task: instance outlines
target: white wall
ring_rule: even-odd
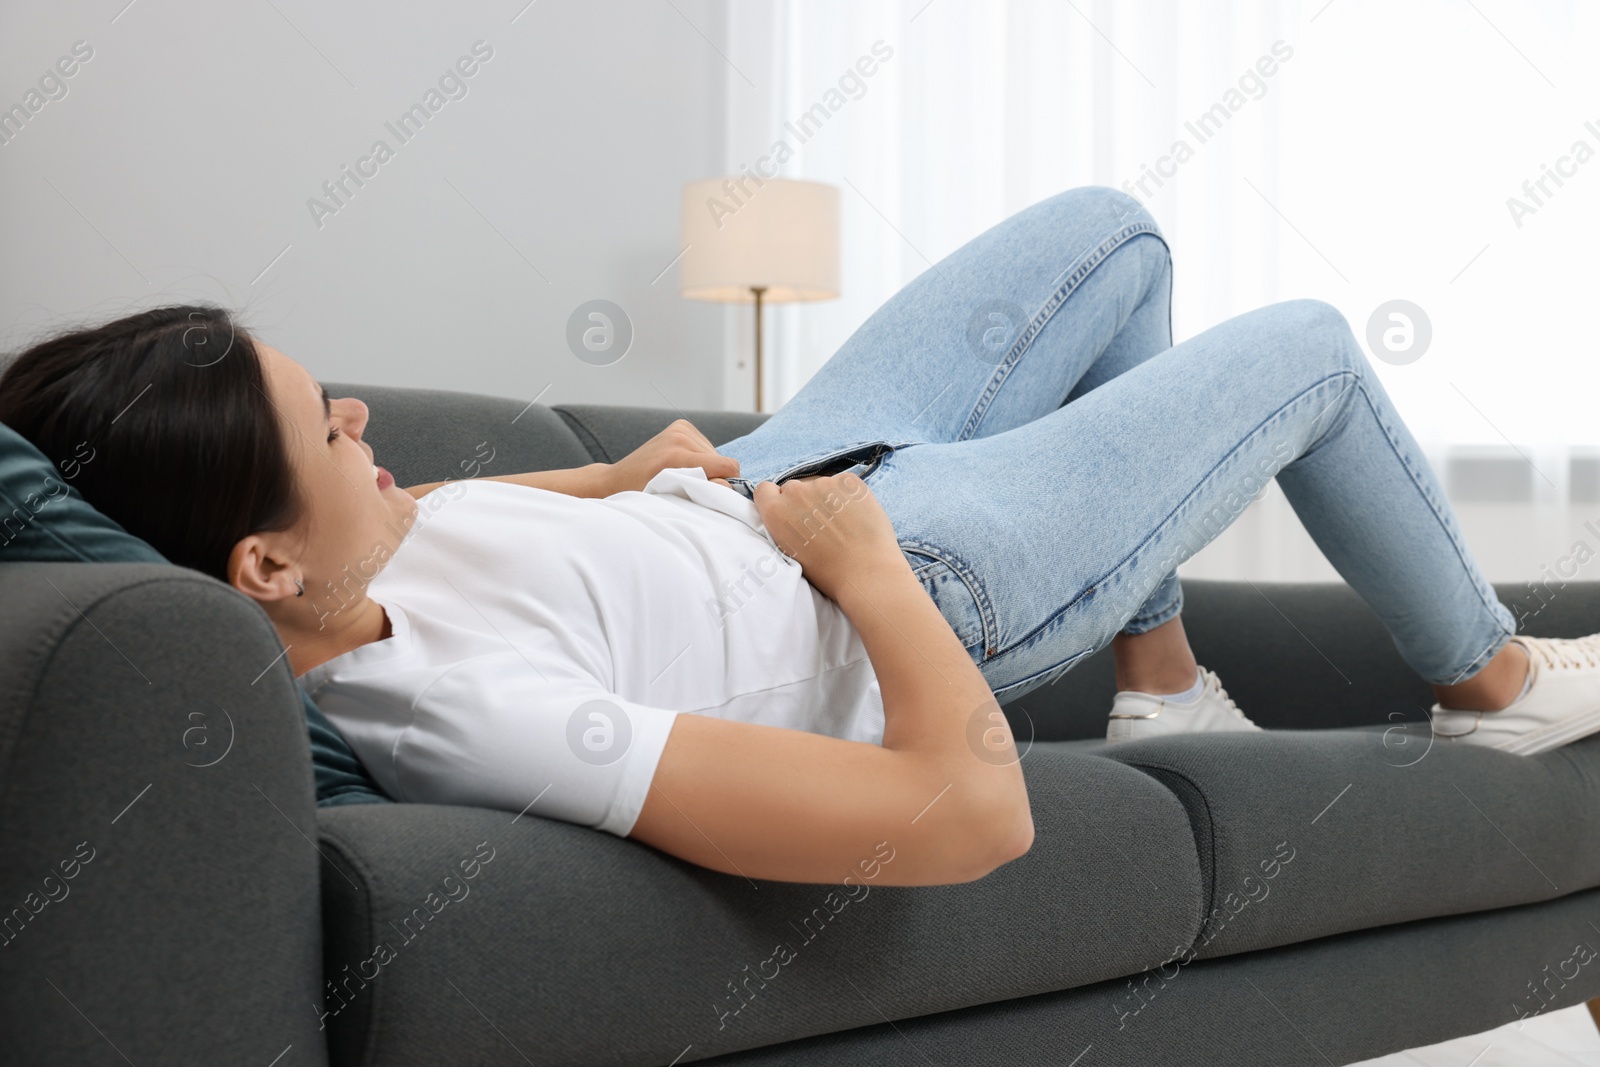
[[[326,379],[443,388],[563,401],[722,407],[724,309],[677,297],[675,270],[655,280],[677,255],[680,183],[720,173],[724,150],[724,0],[677,0],[667,3],[498,0],[494,3],[343,5],[287,0],[211,4],[189,0],[0,4],[0,108],[16,103],[76,41],[87,41],[94,54],[0,151],[0,351],[11,351],[67,322],[102,319],[150,304],[202,298],[241,309],[258,334]],[[628,356],[612,366],[589,366],[568,352],[564,331],[572,309],[595,297],[621,304],[635,324]],[[406,145],[385,129],[480,39],[494,54]],[[382,138],[395,155],[318,228],[306,201]]]

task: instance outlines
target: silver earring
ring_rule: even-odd
[[[296,596],[300,597],[304,595],[304,586],[302,581],[297,579],[295,583],[297,588]]]

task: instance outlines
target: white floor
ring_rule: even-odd
[[[1580,1005],[1567,1009],[1477,1035],[1367,1061],[1355,1067],[1531,1067],[1600,1067],[1600,1035],[1586,1007]]]

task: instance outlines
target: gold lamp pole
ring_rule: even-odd
[[[764,408],[763,313],[764,304],[832,299],[839,295],[840,252],[839,225],[840,198],[837,187],[818,182],[759,178],[747,173],[737,178],[712,179],[685,184],[682,195],[682,254],[679,261],[680,295],[690,299],[725,302],[755,303],[754,408],[759,413]]]
[[[751,286],[754,299],[755,331],[754,366],[755,392],[755,412],[760,413],[763,409],[762,366],[763,357],[762,342],[762,299],[766,290],[766,286]]]

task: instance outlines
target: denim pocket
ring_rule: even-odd
[[[987,617],[980,595],[971,583],[945,559],[933,554],[939,550],[921,543],[910,544],[902,542],[900,547],[913,572],[962,644],[973,655],[974,661],[980,663],[994,652],[992,621]]]

